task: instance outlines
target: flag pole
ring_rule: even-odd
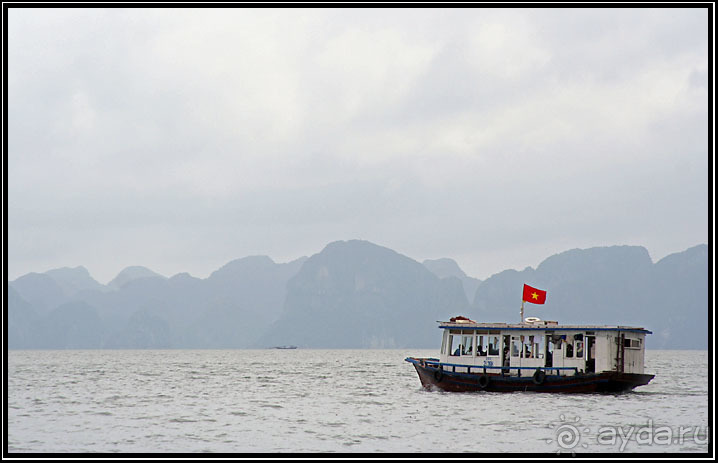
[[[524,324],[524,302],[526,302],[522,300],[521,309],[520,316],[521,314],[521,319],[520,323]]]

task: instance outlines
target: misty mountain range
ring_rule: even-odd
[[[708,349],[708,247],[702,244],[653,262],[645,248],[637,246],[617,246],[570,250],[547,258],[534,269],[504,270],[483,281],[467,276],[452,259],[427,260],[421,263],[387,248],[365,241],[352,240],[329,243],[321,252],[286,263],[276,263],[267,256],[251,256],[231,261],[203,280],[184,273],[167,278],[143,267],[127,267],[105,286],[95,281],[84,267],[54,269],[43,273],[30,273],[7,283],[7,347],[15,349],[173,348],[263,348],[291,344],[306,348],[439,348],[440,342],[436,321],[462,314],[479,321],[518,322],[523,283],[549,291],[546,305],[525,304],[525,315],[567,323],[640,325],[654,332],[647,339],[647,348],[676,349]]]

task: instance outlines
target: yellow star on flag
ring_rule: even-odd
[[[544,304],[546,299],[546,291],[534,288],[528,285],[524,284],[522,295],[522,302],[528,302],[534,304]]]

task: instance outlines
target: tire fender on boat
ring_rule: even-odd
[[[539,369],[537,369],[534,374],[532,380],[534,384],[539,385],[543,384],[545,380],[546,376],[546,374],[543,370]]]
[[[478,379],[478,385],[481,389],[485,389],[489,384],[490,380],[489,376],[485,373],[481,375],[480,375]]]
[[[443,378],[443,370],[440,368],[439,368],[434,372],[433,376],[436,381],[437,382],[441,382]]]

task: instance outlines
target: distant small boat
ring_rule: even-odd
[[[291,346],[275,346],[271,348],[273,349],[297,349],[297,346],[289,345]]]

